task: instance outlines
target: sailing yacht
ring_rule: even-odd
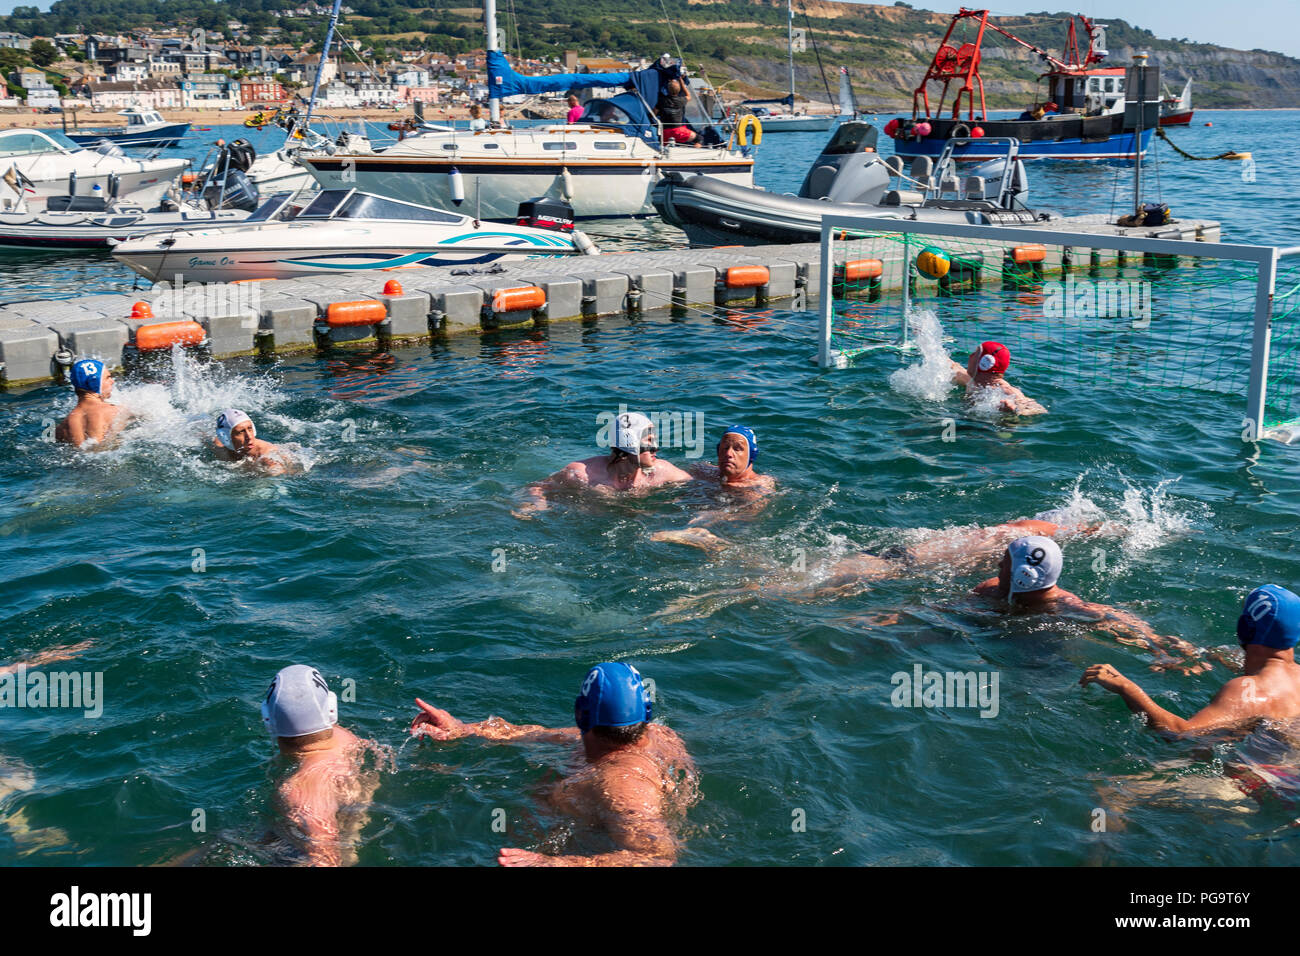
[[[788,50],[789,94],[781,100],[745,101],[756,105],[750,110],[759,119],[764,133],[787,132],[828,131],[837,119],[834,114],[819,114],[799,113],[795,111],[795,83],[793,55],[794,51],[794,34],[792,0],[787,1],[788,20]],[[758,103],[783,103],[788,107],[788,111],[776,111]]]
[[[695,94],[687,102],[687,122],[701,135],[698,146],[663,142],[663,127],[653,111],[668,80],[681,77],[680,68],[665,56],[648,68],[631,72],[524,77],[515,72],[497,46],[495,0],[485,0],[491,125],[483,130],[435,130],[414,135],[387,147],[375,147],[361,139],[331,153],[303,151],[298,159],[324,189],[350,188],[433,207],[463,206],[463,211],[480,219],[515,219],[519,203],[542,196],[563,199],[571,204],[577,218],[648,216],[655,214],[651,194],[656,183],[666,172],[705,173],[739,185],[753,185],[753,163],[750,146],[726,139],[706,115]],[[627,90],[608,98],[591,98],[577,123],[521,128],[504,127],[500,119],[500,100],[513,95],[620,87]]]

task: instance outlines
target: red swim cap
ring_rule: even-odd
[[[985,341],[980,348],[980,358],[977,369],[984,372],[1003,373],[1008,369],[1010,364],[1010,354],[1008,348],[997,341]]]

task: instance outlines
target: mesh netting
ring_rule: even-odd
[[[1068,373],[1075,382],[1161,390],[1199,389],[1247,397],[1259,267],[1254,262],[1193,255],[1174,256],[895,233],[853,234],[836,242],[831,350],[847,361],[866,350],[899,345],[904,340],[903,305],[934,310],[962,355],[980,341],[994,339],[1012,347],[1018,367]],[[1300,370],[1300,260],[1280,259],[1274,301],[1266,425],[1296,417]]]

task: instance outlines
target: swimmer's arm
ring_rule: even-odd
[[[612,841],[621,848],[613,852],[589,855],[550,856],[512,848],[503,848],[498,854],[498,863],[503,866],[597,867],[616,866],[671,866],[677,859],[677,842],[658,809],[662,799],[662,793],[657,783],[636,775],[630,775],[609,788],[608,804],[602,808]]]
[[[1132,712],[1144,714],[1153,729],[1175,733],[1198,733],[1237,723],[1250,715],[1240,713],[1237,704],[1240,696],[1234,686],[1240,678],[1230,681],[1221,688],[1209,705],[1188,719],[1181,718],[1156,704],[1145,691],[1110,665],[1090,666],[1079,681],[1081,687],[1093,682],[1120,696]]]
[[[133,418],[133,414],[129,408],[124,406],[118,406],[118,410],[111,421],[105,436],[105,440],[113,437],[125,428]]]
[[[71,659],[91,646],[92,642],[88,640],[72,645],[58,646],[39,652],[26,660],[0,666],[0,674],[13,673],[21,667],[29,669],[60,661]]]
[[[525,490],[526,500],[518,507],[512,511],[512,515],[518,518],[524,518],[535,512],[547,510],[550,505],[545,491],[549,487],[582,487],[588,484],[586,467],[584,462],[572,462],[560,471],[541,481],[528,485]]]
[[[565,743],[575,742],[580,736],[577,728],[548,728],[538,725],[513,725],[499,718],[493,717],[479,723],[465,723],[455,718],[446,711],[435,707],[416,697],[416,702],[421,711],[412,722],[410,733],[416,736],[422,735],[441,740],[451,740],[471,736],[498,741]]]
[[[972,379],[967,369],[955,361],[950,360],[952,371],[952,380],[953,384],[961,386],[966,386],[970,384]]]
[[[1161,659],[1161,668],[1177,663],[1169,652],[1177,651],[1189,662],[1200,662],[1184,672],[1197,673],[1209,670],[1212,666],[1207,662],[1201,661],[1202,651],[1179,637],[1160,635],[1146,622],[1132,613],[1113,607],[1084,601],[1084,609],[1101,617],[1100,627],[1114,634],[1124,643],[1138,642],[1144,644]],[[1130,640],[1124,641],[1124,635],[1128,635]]]
[[[86,438],[83,422],[79,418],[75,419],[70,416],[62,421],[56,428],[56,440],[79,447]]]

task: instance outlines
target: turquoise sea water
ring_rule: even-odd
[[[705,599],[691,612],[659,614],[672,603],[749,584],[817,580],[839,556],[914,540],[916,529],[965,528],[1053,510],[1124,525],[1122,537],[1067,543],[1063,585],[1086,598],[1123,607],[1196,644],[1231,647],[1240,600],[1257,583],[1300,584],[1294,538],[1300,450],[1239,441],[1240,395],[1150,393],[1029,369],[1015,380],[1052,410],[1045,419],[1004,425],[971,416],[958,399],[914,400],[890,387],[897,356],[828,373],[815,369],[812,314],[754,309],[742,319],[698,315],[556,325],[393,352],[163,367],[120,382],[120,398],[145,418],[116,451],[81,455],[42,442],[42,428],[72,404],[66,389],[47,387],[0,395],[0,567],[5,592],[0,663],[87,639],[94,642],[70,667],[104,673],[103,716],[0,709],[0,860],[28,864],[265,863],[289,861],[269,798],[277,767],[257,709],[272,674],[287,663],[312,663],[342,693],[342,724],[393,749],[358,849],[362,864],[490,864],[499,845],[561,849],[589,843],[541,807],[538,790],[567,764],[562,750],[470,742],[414,745],[404,737],[416,694],[464,718],[566,725],[584,669],[599,659],[629,660],[657,684],[658,714],[683,737],[699,768],[702,798],[684,821],[682,864],[1295,864],[1294,808],[1225,798],[1224,763],[1280,760],[1273,730],[1239,741],[1170,742],[1147,732],[1112,695],[1074,685],[1088,663],[1110,662],[1182,715],[1203,704],[1226,677],[1225,667],[1194,677],[1148,671],[1149,656],[1076,623],[1000,618],[962,598],[986,573],[934,574],[882,584],[863,594],[798,603],[747,594]],[[701,420],[706,458],[724,427],[741,419],[759,432],[761,469],[777,477],[780,492],[757,519],[718,530],[738,545],[717,557],[648,539],[718,502],[699,486],[614,502],[566,501],[528,523],[509,515],[523,486],[596,449],[597,416],[623,405]],[[1191,153],[1254,150],[1258,181],[1241,183],[1238,164],[1166,160],[1159,166],[1162,197],[1179,211],[1224,220],[1226,239],[1299,243],[1289,113],[1197,113],[1216,125],[1172,132]],[[263,438],[296,445],[311,469],[293,478],[245,478],[208,459],[203,449],[213,412],[231,404],[251,411]],[[998,716],[967,708],[894,708],[891,677],[923,670],[998,673]],[[113,263],[23,258],[0,271],[5,297],[124,288],[132,281]],[[1068,212],[1106,211],[1122,167],[1040,164],[1031,170],[1034,200]],[[795,189],[822,134],[790,134],[765,141],[757,179],[773,188]],[[1107,833],[1092,830],[1097,807],[1111,809]],[[686,464],[695,448],[668,447],[664,457]],[[508,833],[493,832],[494,809],[506,810]]]

